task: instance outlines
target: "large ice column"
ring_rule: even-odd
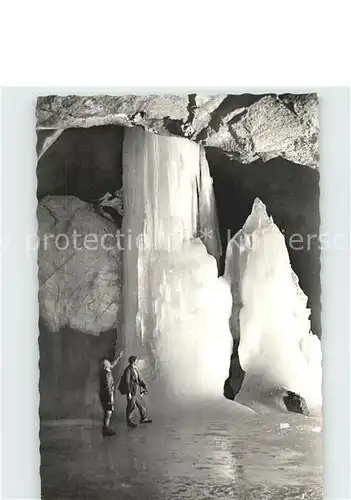
[[[138,129],[125,129],[123,162],[124,174],[125,212],[123,226],[123,233],[130,236],[131,245],[126,245],[124,257],[124,293],[125,331],[127,352],[141,354],[145,360],[144,369],[146,377],[159,379],[166,390],[181,399],[199,397],[222,396],[224,381],[227,375],[232,343],[228,322],[231,310],[231,299],[230,288],[225,280],[217,278],[218,273],[216,259],[208,253],[205,244],[209,245],[213,254],[219,251],[219,243],[210,240],[218,235],[215,215],[210,213],[215,207],[207,162],[201,162],[199,145],[184,139],[157,136]],[[211,234],[206,242],[199,239],[199,229],[207,226]]]
[[[144,344],[144,340],[149,336],[153,329],[154,316],[151,311],[152,303],[149,291],[149,262],[155,258],[154,251],[167,251],[179,249],[185,240],[189,240],[196,234],[197,224],[197,198],[196,181],[199,169],[199,147],[190,141],[156,136],[141,129],[125,129],[123,153],[124,216],[122,232],[124,236],[124,268],[125,326],[127,342],[131,349]]]
[[[233,303],[231,326],[234,337],[240,337],[238,352],[241,366],[246,372],[245,379],[246,387],[249,380],[259,381],[260,389],[269,391],[275,388],[283,388],[297,393],[304,397],[309,405],[313,407],[321,405],[321,346],[318,337],[311,333],[309,317],[310,311],[307,307],[307,298],[299,287],[297,277],[291,268],[284,237],[267,213],[264,204],[256,198],[251,214],[243,227],[229,243],[227,252],[225,277],[232,287]]]

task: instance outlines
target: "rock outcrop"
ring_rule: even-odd
[[[203,145],[222,149],[229,156],[244,164],[248,164],[258,159],[265,161],[277,157],[281,157],[298,164],[317,168],[319,159],[318,150],[318,98],[316,94],[253,95],[249,94],[237,95],[208,95],[191,94],[187,95],[165,95],[83,96],[51,96],[39,97],[37,103],[37,130],[52,130],[51,135],[47,131],[38,151],[39,157],[48,144],[58,135],[57,131],[69,128],[108,125],[118,125],[128,127],[137,126],[157,134],[184,137]]]
[[[291,391],[286,391],[286,395],[283,398],[284,403],[288,411],[296,413],[299,413],[304,415],[307,416],[309,415],[309,411],[305,399],[299,395]]]
[[[48,196],[38,203],[38,218],[40,243],[38,253],[39,273],[39,296],[40,316],[47,329],[53,333],[67,327],[83,333],[96,335],[117,327],[121,306],[122,270],[122,257],[117,244],[116,225],[97,214],[89,204],[71,196]]]

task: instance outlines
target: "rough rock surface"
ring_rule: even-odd
[[[283,398],[284,403],[288,411],[294,412],[295,413],[299,413],[308,416],[309,412],[307,404],[304,398],[297,394],[291,391],[287,391],[287,393]]]
[[[317,168],[319,159],[318,148],[318,94],[250,95],[207,95],[190,94],[180,95],[78,96],[51,96],[39,97],[37,103],[37,129],[42,130],[51,129],[53,134],[57,134],[57,130],[75,127],[88,127],[106,125],[139,126],[148,131],[163,135],[172,135],[189,138],[205,146],[220,148],[229,156],[244,164],[248,164],[258,159],[265,161],[279,156],[298,164]],[[50,139],[46,138],[46,144],[50,143]]]
[[[97,205],[97,209],[101,215],[108,218],[115,222],[118,215],[122,220],[124,213],[124,191],[122,186],[121,188],[113,193],[112,194],[108,192],[102,197],[98,201]]]
[[[121,304],[122,268],[122,256],[116,245],[116,225],[95,213],[91,205],[71,196],[48,196],[39,203],[37,212],[38,216],[40,244],[38,250],[39,276],[39,297],[40,315],[47,329],[52,332],[57,332],[65,326],[81,332],[96,335],[117,327]]]

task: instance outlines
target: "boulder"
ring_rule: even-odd
[[[302,414],[308,417],[309,413],[309,412],[307,404],[304,398],[301,396],[291,391],[286,391],[286,395],[283,398],[284,403],[288,411]]]
[[[39,240],[38,259],[39,297],[40,317],[49,331],[56,332],[67,327],[88,334],[96,335],[117,327],[119,315],[121,308],[122,268],[122,256],[118,246],[117,228],[115,224],[95,212],[91,205],[71,196],[46,196],[38,205]]]

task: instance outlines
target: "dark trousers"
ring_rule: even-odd
[[[101,405],[104,413],[103,418],[103,427],[109,427],[110,423],[111,416],[114,410],[114,406],[113,401],[111,394],[106,391],[100,391],[100,395],[99,393]]]
[[[128,424],[129,423],[133,422],[134,416],[134,415],[136,408],[139,410],[140,416],[141,419],[145,419],[147,416],[147,412],[142,400],[141,395],[139,389],[135,395],[132,394],[132,398],[129,400],[127,395],[126,419]]]

